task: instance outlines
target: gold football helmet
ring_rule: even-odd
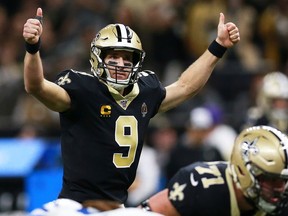
[[[268,213],[272,213],[278,210],[283,203],[283,201],[287,195],[288,164],[287,160],[288,156],[288,139],[281,131],[269,126],[255,126],[243,130],[236,139],[233,147],[231,158],[231,169],[234,181],[239,189],[240,188],[247,199],[252,201],[258,208]],[[264,185],[261,179],[271,179],[268,181],[280,181],[282,186],[274,186]]]
[[[122,24],[110,24],[99,31],[96,36],[91,43],[91,51],[90,56],[91,70],[99,79],[103,80],[116,89],[119,90],[137,82],[138,77],[138,73],[142,66],[143,61],[145,56],[145,52],[143,51],[141,42],[137,34],[129,27]],[[104,62],[105,54],[106,50],[122,50],[132,52],[133,56],[133,66],[127,67],[129,71],[131,71],[127,79],[123,80],[118,80],[111,77],[108,69],[108,65]]]
[[[260,107],[267,117],[270,125],[279,129],[282,131],[288,132],[288,87],[287,89],[288,83],[288,77],[284,74],[278,71],[274,71],[269,73],[264,76],[263,80],[262,85],[258,94],[257,99],[257,103],[259,107]],[[280,104],[279,101],[283,101]]]

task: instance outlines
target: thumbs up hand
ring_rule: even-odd
[[[42,23],[43,13],[41,8],[38,8],[36,14],[36,18],[32,18],[28,19],[24,25],[23,32],[23,36],[25,41],[30,44],[36,44],[39,40],[39,39],[42,34],[43,29],[42,27]]]
[[[220,13],[219,21],[218,26],[218,32],[216,40],[218,43],[224,47],[228,48],[233,46],[235,44],[240,41],[240,34],[238,28],[235,24],[231,22],[225,23],[225,17],[223,13]]]

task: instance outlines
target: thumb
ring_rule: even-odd
[[[43,13],[42,8],[38,8],[37,10],[35,19],[38,19],[42,25],[43,23]]]
[[[224,25],[225,21],[225,17],[223,13],[220,13],[219,21],[219,25]]]
[[[43,17],[43,13],[42,8],[38,7],[40,8],[37,8],[36,16]]]

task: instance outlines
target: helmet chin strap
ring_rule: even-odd
[[[270,204],[272,203],[267,202],[261,197],[260,197],[258,202],[257,204],[259,207],[260,208],[264,210],[264,211],[270,213],[274,213],[272,212],[276,209],[276,205]]]
[[[113,82],[109,82],[107,79],[106,83],[111,87],[118,91],[122,91],[123,90],[127,87],[128,87],[128,83],[127,85],[114,83]]]

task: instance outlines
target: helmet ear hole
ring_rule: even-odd
[[[132,58],[133,64],[134,65],[136,65],[139,61],[141,57],[139,53],[135,52],[133,54],[133,60]]]
[[[237,168],[239,172],[239,173],[241,176],[245,176],[245,175],[240,166],[237,166]]]
[[[100,54],[100,57],[104,63],[104,60],[107,55],[107,50],[102,50]]]

